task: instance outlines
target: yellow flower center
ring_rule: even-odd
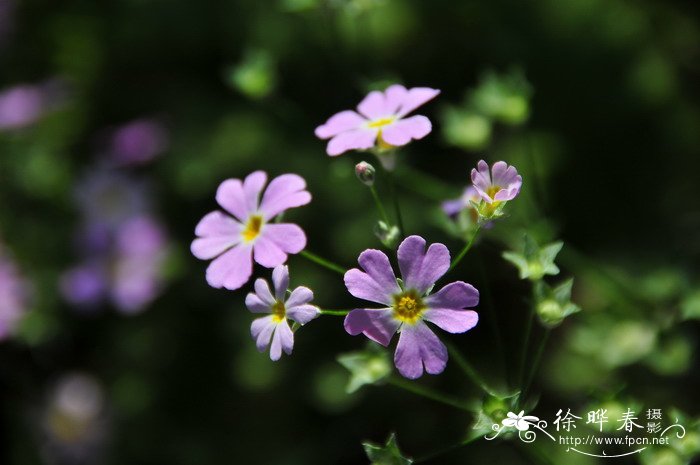
[[[418,319],[426,307],[421,298],[413,289],[400,294],[398,294],[393,297],[394,301],[393,310],[394,317],[405,323],[414,324]]]
[[[258,215],[252,215],[248,220],[245,228],[242,233],[243,240],[246,242],[250,242],[254,240],[259,234],[263,224],[262,216]]]
[[[370,128],[380,128],[384,126],[388,125],[394,122],[395,121],[395,117],[384,117],[386,118],[382,118],[369,122],[367,126]]]
[[[280,301],[276,301],[272,307],[272,311],[273,321],[280,322],[285,319],[286,315],[286,309],[284,303]]]
[[[487,193],[489,197],[495,201],[495,196],[501,189],[502,191],[502,187],[495,185],[493,185],[489,187],[486,192]]]

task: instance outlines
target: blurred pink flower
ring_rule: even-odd
[[[412,140],[423,138],[432,131],[432,125],[428,118],[421,115],[405,117],[411,112],[439,94],[439,90],[423,87],[407,89],[403,86],[397,84],[389,87],[383,92],[377,91],[370,92],[357,107],[358,111],[346,110],[335,114],[315,130],[315,135],[321,139],[330,139],[327,146],[327,155],[336,156],[350,150],[367,150],[376,146],[382,149],[406,145]]]

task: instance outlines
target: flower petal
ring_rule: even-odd
[[[393,335],[401,323],[393,317],[393,310],[389,308],[384,309],[356,309],[351,311],[346,317],[344,321],[344,327],[347,332],[352,335],[357,335],[361,333],[370,339],[385,346],[389,344]]]
[[[284,301],[285,296],[287,290],[289,286],[289,272],[287,266],[279,265],[273,269],[272,278],[273,283],[275,291],[275,298],[279,301]]]
[[[293,348],[294,338],[293,334],[285,318],[277,324],[272,339],[270,350],[270,359],[277,362],[281,356],[282,349],[286,354],[291,354]]]
[[[216,199],[219,205],[235,217],[241,222],[245,222],[248,217],[248,212],[246,198],[241,180],[237,179],[227,179],[220,184],[217,190]]]
[[[346,131],[359,128],[365,121],[363,117],[354,111],[348,110],[337,113],[329,118],[326,123],[316,128],[315,134],[318,138],[327,139]]]
[[[424,87],[418,87],[409,89],[403,99],[402,105],[397,114],[400,117],[404,116],[435,97],[440,93],[440,90]]]
[[[253,313],[271,313],[271,307],[266,303],[257,295],[254,293],[250,293],[246,295],[245,303],[246,307]]]
[[[460,310],[466,308],[471,308],[477,306],[479,302],[479,291],[471,285],[462,281],[456,281],[443,287],[437,292],[427,297],[425,301],[430,308],[440,308]]]
[[[373,249],[369,249],[362,252],[357,261],[366,272],[356,269],[352,269],[345,273],[344,281],[349,292],[354,296],[358,298],[391,306],[393,302],[393,295],[401,291],[396,281],[396,277],[387,257],[383,252]]]
[[[287,300],[286,299],[285,306],[288,308],[296,307],[297,306],[306,304],[313,300],[314,295],[312,291],[308,288],[303,286],[299,286],[293,290],[291,294]]]
[[[432,129],[432,125],[430,121],[427,117],[421,115],[418,115],[407,118],[398,120],[383,129],[381,136],[384,141],[395,146],[401,146],[405,145],[414,139],[421,139],[430,133]]]
[[[248,214],[256,212],[258,209],[260,195],[267,181],[267,174],[263,171],[255,171],[246,177],[243,183],[243,188],[247,210]]]
[[[278,224],[274,223],[272,224],[267,224],[261,236],[275,243],[280,249],[286,253],[293,254],[299,253],[306,245],[306,237],[304,231],[298,225],[289,223],[282,223]]]
[[[374,147],[378,132],[378,129],[362,128],[344,132],[333,137],[327,144],[327,154],[331,156],[336,156],[350,150],[366,150]]]
[[[307,204],[311,201],[311,194],[305,190],[306,186],[306,182],[302,177],[295,174],[284,174],[275,178],[271,181],[264,194],[260,206],[260,211],[264,214],[266,219],[269,220],[280,213],[290,208],[298,207]]]
[[[270,343],[274,331],[277,324],[273,319],[272,315],[255,319],[251,325],[251,334],[256,343],[257,351],[263,352]]]
[[[255,292],[258,298],[270,307],[272,307],[276,303],[276,299],[272,294],[268,283],[265,279],[259,278],[255,280],[254,285]]]
[[[226,289],[233,290],[240,288],[248,281],[252,272],[252,249],[249,245],[239,244],[211,262],[206,272],[206,278],[208,283],[213,287],[218,288],[225,287]]]
[[[384,102],[384,110],[385,115],[397,115],[399,111],[406,99],[408,92],[404,86],[399,84],[395,84],[388,87],[384,92],[385,101]]]
[[[284,263],[287,259],[287,254],[273,241],[261,234],[255,241],[254,248],[254,258],[257,263],[267,268],[273,268]]]
[[[376,91],[372,91],[361,101],[357,108],[360,114],[369,119],[375,119],[387,116],[390,116],[386,109],[384,92]]]
[[[448,355],[446,347],[428,327],[425,323],[420,321],[413,325],[403,325],[394,358],[396,367],[403,376],[410,379],[415,379],[423,375],[423,366],[428,374],[440,374],[444,369],[448,359]]]
[[[439,243],[432,244],[425,250],[426,242],[422,237],[415,235],[406,238],[400,245],[398,249],[398,261],[405,287],[408,289],[412,288],[423,294],[442,276],[446,273],[450,265],[450,255],[446,246]]]
[[[317,306],[305,304],[291,307],[287,307],[286,312],[288,318],[302,325],[307,323],[320,315],[320,310]]]
[[[480,160],[477,165],[477,169],[472,169],[471,176],[472,184],[481,197],[488,203],[492,203],[493,199],[487,194],[487,192],[492,183],[488,165],[484,160]]]
[[[463,333],[473,328],[478,323],[478,315],[475,311],[469,310],[458,310],[439,308],[433,308],[426,310],[423,314],[423,319],[429,321],[444,330],[450,333]]]
[[[220,255],[225,251],[239,243],[241,239],[240,233],[242,225],[232,218],[218,211],[214,211],[206,215],[200,220],[195,229],[195,235],[200,236],[194,240],[191,245],[191,252],[196,257],[204,260],[213,258]]]

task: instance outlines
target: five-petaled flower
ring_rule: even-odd
[[[489,165],[483,160],[479,160],[476,168],[471,170],[471,178],[474,187],[482,199],[489,204],[496,204],[514,199],[518,194],[522,185],[522,178],[514,167],[508,165],[502,161],[494,163],[489,173]]]
[[[508,427],[515,427],[519,431],[527,431],[531,423],[539,421],[539,418],[534,416],[524,416],[524,409],[517,414],[508,411],[507,418],[502,420],[502,425]]]
[[[313,298],[313,292],[306,287],[301,286],[294,289],[287,298],[287,292],[289,285],[289,274],[287,266],[279,265],[273,269],[272,278],[274,290],[274,296],[271,292],[267,281],[261,278],[256,279],[254,287],[256,292],[247,294],[245,302],[248,309],[254,313],[269,313],[269,315],[253,320],[251,327],[251,335],[255,339],[258,350],[262,352],[270,345],[270,358],[275,361],[279,359],[283,350],[288,356],[292,352],[294,341],[294,335],[288,323],[288,319],[302,325],[306,324],[320,314],[319,308],[309,304]]]
[[[378,250],[364,250],[357,260],[364,271],[354,268],[345,273],[345,283],[348,290],[354,297],[382,304],[384,308],[374,309],[355,309],[348,314],[345,320],[345,330],[352,335],[363,334],[374,341],[387,346],[395,332],[399,331],[400,335],[394,358],[395,364],[402,376],[413,379],[420,377],[424,370],[431,374],[441,373],[445,368],[448,357],[447,348],[424,322],[430,322],[451,333],[462,333],[474,327],[478,321],[478,313],[467,308],[477,306],[480,294],[472,285],[459,281],[448,284],[434,294],[428,295],[435,282],[448,271],[450,264],[450,253],[443,244],[435,243],[426,249],[426,240],[416,235],[405,238],[398,248],[398,261],[403,281],[398,281],[386,255]]]
[[[232,217],[219,211],[210,212],[196,226],[195,233],[198,237],[191,243],[191,252],[201,260],[214,259],[206,270],[206,281],[215,288],[238,289],[248,281],[252,273],[253,259],[262,266],[272,268],[284,263],[287,259],[287,254],[298,254],[306,245],[306,235],[298,225],[270,222],[279,214],[290,208],[302,206],[310,202],[311,194],[305,190],[306,184],[303,178],[294,174],[284,174],[274,178],[262,193],[267,180],[266,172],[256,171],[246,177],[244,181],[237,179],[228,179],[219,186],[216,196],[217,201]]]
[[[316,136],[322,139],[330,139],[327,146],[327,155],[336,156],[350,150],[366,150],[376,147],[383,149],[406,145],[413,139],[421,139],[431,132],[432,126],[430,121],[426,116],[416,115],[406,118],[409,113],[438,95],[440,91],[432,88],[422,87],[407,89],[403,86],[397,84],[389,87],[383,92],[377,91],[370,92],[357,107],[357,112],[348,109],[335,114],[315,130]]]

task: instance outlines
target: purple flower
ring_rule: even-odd
[[[514,167],[507,165],[504,161],[495,162],[489,173],[489,166],[484,160],[480,160],[476,169],[472,169],[471,174],[472,184],[482,199],[488,204],[494,207],[502,202],[514,199],[519,193],[522,183],[522,178]]]
[[[406,145],[413,139],[421,139],[431,132],[432,126],[428,118],[419,114],[406,118],[405,116],[439,94],[439,90],[423,87],[407,89],[401,85],[392,85],[383,92],[377,91],[370,92],[357,107],[357,112],[350,110],[339,112],[328,119],[326,123],[316,128],[315,135],[321,139],[330,139],[327,146],[327,155],[336,156],[350,150],[367,150],[376,146],[382,149]]]
[[[302,229],[294,224],[271,222],[276,216],[288,209],[305,205],[311,201],[311,194],[305,190],[306,184],[303,178],[294,174],[284,174],[274,178],[263,192],[267,179],[266,172],[256,171],[246,177],[244,181],[237,179],[228,179],[219,186],[216,196],[217,203],[233,216],[218,211],[210,212],[196,226],[195,233],[198,237],[191,243],[191,250],[194,256],[203,260],[214,259],[207,269],[206,280],[212,287],[233,290],[240,288],[248,281],[252,273],[253,259],[264,267],[273,268],[285,262],[288,254],[298,254],[306,245],[306,236]]]
[[[115,162],[121,165],[139,165],[150,161],[167,149],[168,143],[168,134],[164,126],[154,119],[139,119],[126,124],[116,129],[111,138],[111,142],[110,153]]]
[[[27,310],[29,303],[29,285],[20,274],[15,264],[3,250],[0,244],[0,340],[7,338],[14,332],[19,322]]]
[[[270,347],[270,358],[275,361],[279,359],[283,350],[288,356],[292,352],[294,341],[294,335],[288,323],[288,319],[303,325],[315,318],[320,314],[319,308],[308,303],[313,299],[313,292],[308,288],[301,286],[294,289],[288,297],[286,296],[289,285],[289,274],[287,266],[280,265],[274,268],[272,275],[272,280],[274,288],[274,296],[271,292],[267,281],[261,278],[257,279],[255,283],[255,292],[247,295],[245,303],[249,310],[254,313],[266,313],[271,314],[254,320],[251,326],[251,335],[256,341],[257,348],[261,352],[265,351],[268,346]]]
[[[168,238],[162,225],[153,218],[145,215],[137,215],[114,227],[103,231],[105,235],[101,240],[100,248],[88,243],[85,249],[86,255],[84,262],[66,271],[60,279],[60,289],[66,301],[84,309],[91,309],[109,299],[119,311],[126,314],[134,314],[143,311],[159,294],[163,286],[163,268],[168,255]]]
[[[344,274],[347,290],[355,297],[385,305],[378,309],[355,309],[348,314],[345,320],[345,330],[352,335],[363,334],[374,341],[387,346],[395,332],[400,331],[400,336],[394,358],[395,364],[402,376],[413,379],[420,377],[424,370],[431,374],[438,374],[444,370],[448,357],[447,349],[425,322],[430,322],[450,333],[462,333],[474,327],[478,321],[477,313],[466,308],[478,305],[479,293],[472,285],[459,281],[448,284],[434,294],[429,294],[436,281],[446,273],[450,265],[449,251],[443,244],[435,243],[426,249],[426,240],[416,235],[405,238],[398,248],[398,261],[403,281],[398,282],[386,255],[378,250],[365,250],[359,257],[358,261],[363,270],[353,269]]]
[[[0,130],[11,129],[20,129],[31,125],[40,119],[45,113],[54,108],[66,98],[66,86],[62,81],[55,79],[36,84],[23,84],[15,86],[0,92]]]

